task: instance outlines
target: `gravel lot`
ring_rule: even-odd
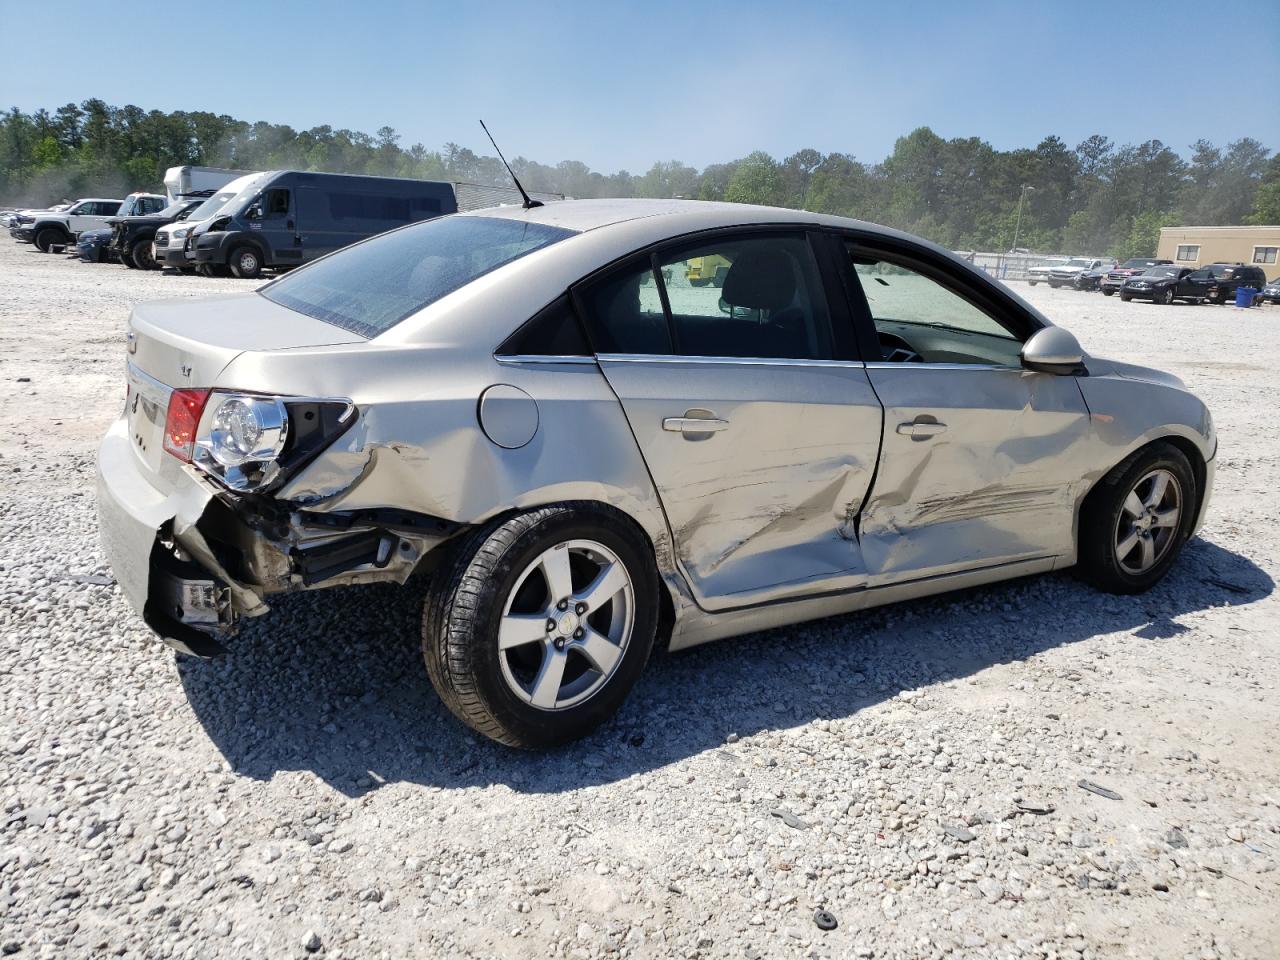
[[[1019,288],[1096,352],[1177,372],[1210,402],[1220,431],[1218,486],[1208,525],[1164,584],[1141,598],[1099,596],[1063,574],[756,635],[655,659],[620,718],[589,740],[550,755],[521,755],[474,738],[445,711],[428,685],[418,651],[416,598],[389,586],[289,597],[241,632],[230,656],[208,663],[180,657],[153,641],[111,581],[96,540],[93,485],[95,443],[123,402],[122,337],[129,306],[139,300],[245,289],[251,282],[162,276],[46,255],[0,242],[0,784],[0,950],[23,957],[599,957],[1275,957],[1280,939],[1280,813],[1278,612],[1273,580],[1280,571],[1280,434],[1274,413],[1280,354],[1280,308],[1161,307],[1063,290]],[[830,932],[814,923],[820,907],[839,920]],[[1083,779],[1115,793],[1106,797],[1077,786]]]

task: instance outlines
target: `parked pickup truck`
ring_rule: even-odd
[[[111,220],[112,231],[109,243],[111,251],[127,267],[141,269],[159,269],[160,265],[153,255],[153,244],[157,231],[161,227],[185,220],[196,209],[201,206],[214,191],[204,191],[205,195],[183,197],[156,213],[145,216],[116,217]]]
[[[33,243],[41,252],[50,252],[54,246],[64,247],[70,245],[81,231],[108,227],[113,217],[152,213],[162,209],[166,201],[162,195],[136,193],[130,195],[124,201],[98,198],[87,198],[78,201],[65,211],[18,218],[27,221],[10,228],[10,234],[19,240]]]
[[[1104,295],[1111,296],[1120,290],[1129,278],[1140,275],[1152,267],[1172,264],[1171,260],[1150,258],[1131,258],[1108,272],[1101,282],[1100,287]]]
[[[1080,281],[1083,274],[1092,271],[1108,269],[1115,265],[1115,261],[1102,258],[1072,258],[1066,263],[1052,268],[1049,272],[1047,278],[1048,284],[1054,289],[1066,286],[1071,286],[1077,289],[1082,289]]]
[[[1047,281],[1050,271],[1067,263],[1071,258],[1060,256],[1052,256],[1045,259],[1038,264],[1029,268],[1027,272],[1027,278],[1030,286],[1034,286],[1039,282]]]

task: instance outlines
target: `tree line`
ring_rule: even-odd
[[[1202,139],[1190,145],[1186,158],[1159,140],[1124,146],[1096,134],[1073,147],[1051,135],[1032,148],[997,150],[979,137],[945,139],[923,126],[898,139],[891,154],[879,163],[807,148],[779,160],[760,150],[743,158],[698,169],[676,160],[656,162],[646,173],[602,173],[572,159],[549,165],[517,156],[512,165],[528,189],[580,197],[680,197],[775,205],[850,216],[904,229],[954,249],[998,251],[1009,249],[1017,228],[1019,248],[1123,257],[1154,254],[1160,226],[1280,223],[1280,156],[1248,136],[1221,147]],[[302,132],[284,124],[245,121],[203,111],[151,111],[92,100],[26,113],[15,107],[0,115],[0,204],[42,205],[65,198],[161,189],[163,173],[168,167],[187,164],[252,169],[296,169],[503,184],[509,181],[499,160],[449,142],[436,151],[418,143],[405,147],[395,129],[384,126],[372,134],[321,125]]]

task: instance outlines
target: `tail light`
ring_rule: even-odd
[[[199,424],[210,391],[206,389],[177,389],[171,393],[167,410],[163,444],[164,450],[186,463],[191,463]]]
[[[205,389],[179,389],[172,392],[166,416],[164,449],[184,463],[190,463],[235,491],[257,491],[273,487],[309,463],[355,422],[357,412],[351,401],[284,397]]]

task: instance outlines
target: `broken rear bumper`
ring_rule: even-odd
[[[215,634],[233,627],[235,619],[227,585],[178,551],[172,539],[167,546],[160,539],[163,530],[172,538],[175,520],[190,515],[200,516],[210,499],[210,493],[194,483],[187,490],[165,493],[156,489],[145,476],[130,445],[124,418],[115,421],[99,448],[97,498],[100,538],[114,575],[132,606],[165,642],[186,653],[209,657],[223,651]]]
[[[97,497],[101,540],[108,560],[126,596],[150,628],[173,648],[202,657],[223,653],[221,639],[233,632],[240,616],[259,616],[270,610],[263,598],[269,594],[369,582],[405,582],[427,555],[462,530],[464,525],[395,509],[319,512],[266,496],[236,495],[187,468],[168,463],[173,490],[157,490],[133,449],[125,418],[114,422],[99,448]]]

